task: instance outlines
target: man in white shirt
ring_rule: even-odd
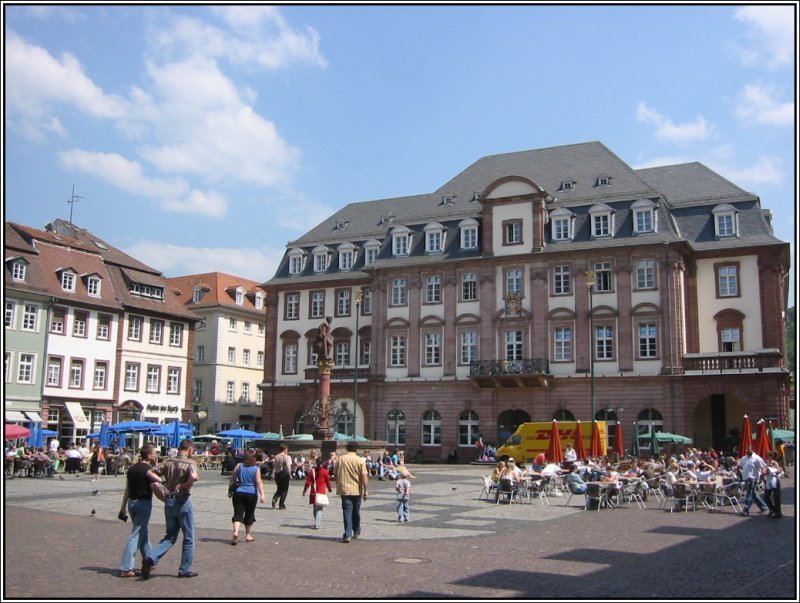
[[[54,457],[60,446],[60,443],[57,437],[54,437],[50,440],[49,445],[49,449],[52,456]]]
[[[569,462],[573,462],[577,461],[577,454],[572,445],[568,444],[564,452],[564,460]]]
[[[756,485],[761,474],[766,465],[763,459],[752,450],[752,447],[748,446],[744,456],[739,460],[738,465],[741,470],[742,480],[744,481],[746,494],[742,512],[740,514],[744,516],[749,516],[749,509],[754,500],[762,513],[766,511],[768,507],[762,496],[756,490]]]

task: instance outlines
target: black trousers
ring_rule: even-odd
[[[291,478],[290,476],[284,477],[280,477],[276,474],[274,479],[277,489],[272,498],[273,503],[279,499],[279,507],[285,507],[285,503],[288,493],[289,486]]]
[[[232,522],[240,522],[247,526],[255,523],[255,512],[258,500],[258,494],[234,492],[232,499],[234,514],[232,518]]]
[[[765,501],[771,513],[777,516],[782,516],[781,507],[781,497],[780,488],[773,489],[769,489],[765,490]]]

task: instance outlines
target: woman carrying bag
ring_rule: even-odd
[[[303,492],[303,497],[310,488],[309,502],[312,506],[314,520],[314,529],[320,529],[324,508],[329,504],[328,495],[332,490],[330,475],[321,458],[317,458],[314,467],[311,468],[307,477]]]
[[[233,526],[233,535],[231,544],[235,546],[238,542],[239,532],[242,522],[245,526],[246,532],[245,542],[251,542],[255,539],[252,532],[255,519],[255,510],[259,498],[262,503],[267,502],[259,467],[256,462],[255,454],[249,451],[245,453],[243,462],[236,465],[231,475],[229,487],[229,494],[232,498],[234,513],[232,518]]]
[[[291,470],[292,460],[288,453],[288,448],[285,444],[281,444],[279,455],[276,455],[273,466],[274,472],[274,478],[277,488],[275,493],[272,498],[272,506],[274,509],[279,502],[279,510],[286,510],[285,502],[288,494],[289,485],[291,478]]]

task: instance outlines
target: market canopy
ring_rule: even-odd
[[[4,439],[11,440],[26,438],[30,436],[32,431],[22,426],[14,424],[10,424],[6,423],[8,424],[4,424]]]
[[[773,428],[771,432],[773,440],[777,440],[780,439],[784,441],[795,441],[795,432],[790,430],[779,429]]]
[[[656,432],[656,437],[659,443],[693,444],[693,440],[689,437],[677,434],[673,434],[668,432]]]
[[[156,423],[146,421],[132,420],[115,424],[108,427],[109,432],[114,433],[148,432],[159,430],[162,426]]]

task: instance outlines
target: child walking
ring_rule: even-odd
[[[411,491],[410,474],[406,472],[400,473],[395,485],[397,504],[398,522],[408,522],[410,514],[409,501]]]

